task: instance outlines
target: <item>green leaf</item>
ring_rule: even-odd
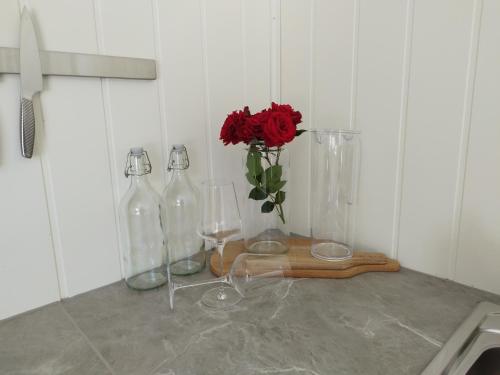
[[[268,185],[270,186],[276,184],[280,181],[282,174],[282,166],[280,165],[275,165],[266,169],[265,171],[263,183],[264,185]]]
[[[261,183],[260,182],[261,175],[258,176],[254,176],[250,174],[250,172],[248,172],[247,174],[246,172],[246,177],[249,183],[254,186],[257,186]]]
[[[256,151],[252,151],[252,149],[250,149],[247,155],[247,160],[246,164],[248,171],[248,173],[252,179],[252,181],[258,180],[257,177],[263,174],[263,168],[261,164],[261,156],[260,152]],[[251,182],[249,178],[249,182],[253,185],[257,185],[256,184]]]
[[[256,187],[250,191],[249,196],[250,199],[258,200],[262,200],[267,198],[268,194],[260,188]]]
[[[279,191],[276,193],[275,200],[275,204],[280,204],[284,202],[286,194],[284,191]]]
[[[301,135],[302,134],[308,130],[302,129],[298,129],[300,130],[296,130],[296,134],[295,135],[296,137]]]
[[[286,183],[286,180],[281,180],[283,181],[278,181],[278,182],[266,185],[266,192],[269,193],[273,193],[277,192],[283,188]]]
[[[270,201],[265,201],[267,202],[264,202],[261,208],[261,212],[264,213],[269,213],[273,211],[274,209],[275,204],[274,203]]]
[[[263,168],[261,164],[261,154],[258,152],[249,152],[247,158],[247,164],[248,172],[246,173],[246,177],[249,183],[254,186],[259,186],[261,182],[263,173]]]

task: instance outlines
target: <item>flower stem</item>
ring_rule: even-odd
[[[283,224],[287,224],[286,223],[284,216],[283,208],[281,203],[275,205],[275,207],[281,220]]]
[[[277,198],[281,191],[282,190],[277,191],[273,193],[268,192],[270,186],[266,185],[271,183],[262,181],[256,179],[256,181],[252,184],[256,190],[264,194],[262,195],[267,195],[267,199],[274,204],[274,209],[283,224],[286,224],[283,205],[284,195],[281,196],[279,203]],[[275,149],[271,149],[264,144],[254,144],[250,146],[249,153],[259,153],[261,158],[265,160],[270,168],[272,167],[279,166],[279,162],[282,149],[280,146]]]
[[[277,193],[275,195],[269,194],[269,198],[275,205],[275,209],[283,224],[287,224],[286,223],[284,216],[284,211],[282,205],[282,203],[276,203],[276,199],[275,196]]]

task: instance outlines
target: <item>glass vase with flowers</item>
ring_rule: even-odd
[[[244,144],[243,153],[243,174],[246,198],[242,209],[243,234],[247,251],[257,253],[278,254],[288,251],[287,239],[289,232],[287,228],[288,221],[290,186],[290,160],[288,152],[285,146],[303,133],[305,129],[297,129],[297,125],[301,123],[302,115],[287,104],[272,103],[270,107],[253,114],[248,107],[233,112],[228,115],[222,126],[219,139],[226,145]]]

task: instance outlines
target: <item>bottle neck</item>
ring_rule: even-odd
[[[130,184],[133,188],[134,187],[150,186],[149,180],[147,175],[135,176],[137,175],[131,175],[130,178]]]
[[[190,185],[191,185],[191,183],[188,174],[186,173],[187,169],[173,169],[172,168],[171,173],[170,183],[186,183]]]

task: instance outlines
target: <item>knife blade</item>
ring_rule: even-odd
[[[35,135],[35,125],[36,121],[33,106],[33,99],[42,89],[42,72],[37,37],[28,9],[24,6],[21,17],[20,40],[20,50],[19,54],[20,64],[21,90],[21,111],[20,122],[21,144],[21,151],[24,158],[31,158],[33,154]]]

